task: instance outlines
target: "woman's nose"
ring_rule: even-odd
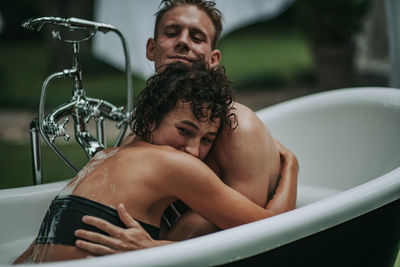
[[[184,151],[184,152],[188,153],[193,156],[199,158],[200,146],[200,142],[197,140],[191,139],[186,145]]]

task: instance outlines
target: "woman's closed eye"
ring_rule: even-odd
[[[186,136],[192,136],[192,132],[191,131],[181,127],[178,127],[178,130],[181,135]]]

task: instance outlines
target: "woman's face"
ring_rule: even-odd
[[[178,103],[176,107],[164,116],[160,123],[159,127],[152,133],[152,143],[158,145],[167,145],[175,148],[179,150],[190,154],[202,160],[204,159],[210,150],[217,135],[220,124],[220,119],[215,119],[215,121],[199,121],[193,114],[190,107],[190,103]]]

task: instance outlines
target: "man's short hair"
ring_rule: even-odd
[[[190,103],[191,110],[194,116],[200,121],[205,121],[219,119],[221,124],[220,129],[226,124],[232,131],[237,125],[237,120],[236,116],[233,112],[234,95],[233,95],[231,82],[227,79],[223,66],[219,66],[211,68],[201,60],[190,65],[179,62],[168,65],[164,71],[153,76],[146,82],[146,85],[139,95],[131,121],[131,129],[136,135],[142,137],[146,142],[150,140],[152,132],[156,130],[164,116],[173,109],[180,103]]]
[[[158,30],[159,24],[165,14],[169,11],[179,6],[188,5],[193,5],[197,7],[208,15],[211,20],[213,24],[215,29],[215,33],[211,43],[211,49],[215,49],[219,40],[222,29],[222,17],[221,12],[215,7],[216,3],[212,1],[198,0],[162,0],[160,4],[161,9],[155,14],[156,16],[154,35],[155,40],[158,36]]]

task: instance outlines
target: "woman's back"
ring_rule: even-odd
[[[143,142],[134,141],[122,148],[111,148],[99,153],[89,162],[67,186],[53,202],[58,201],[63,203],[53,205],[56,213],[61,211],[62,207],[68,206],[72,199],[73,216],[94,215],[102,218],[102,213],[112,213],[115,220],[119,220],[116,208],[119,203],[123,203],[130,215],[152,231],[156,231],[160,224],[162,214],[168,205],[177,199],[170,197],[164,197],[161,183],[157,182],[163,179],[162,160],[172,153],[181,153],[174,149],[164,146],[156,146]],[[82,251],[71,244],[66,245],[51,243],[46,243],[35,245],[33,262],[44,262],[83,258],[91,254]],[[76,230],[85,226],[78,217],[68,223],[76,223]],[[87,210],[88,205],[97,207],[95,211]],[[64,222],[68,219],[68,215],[58,219]],[[66,224],[60,227],[71,227]],[[53,220],[48,228],[52,227]],[[50,229],[46,232],[54,231]],[[52,207],[50,206],[48,213]]]

